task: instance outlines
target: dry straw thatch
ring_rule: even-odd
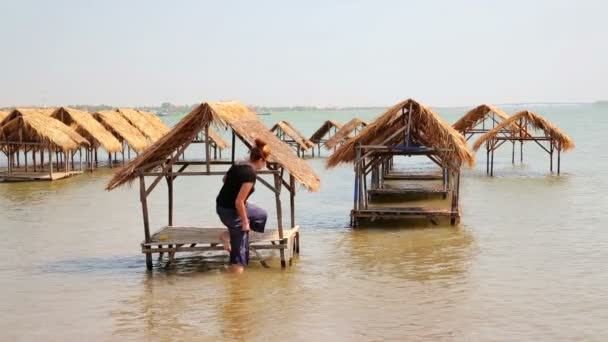
[[[473,148],[476,151],[486,142],[491,140],[497,136],[504,128],[514,125],[519,129],[513,130],[509,138],[513,140],[518,140],[518,138],[531,138],[535,136],[529,131],[534,130],[539,130],[543,131],[545,137],[549,137],[555,141],[555,147],[563,151],[567,151],[573,149],[575,145],[574,141],[556,126],[539,115],[526,110],[518,112],[507,119],[493,129],[483,135],[474,143]]]
[[[210,139],[218,148],[222,150],[230,146],[215,130],[210,127],[208,130]]]
[[[0,122],[9,115],[9,113],[4,111],[0,111]]]
[[[38,143],[46,147],[54,146],[64,151],[70,151],[80,147],[89,145],[88,141],[71,128],[57,120],[36,109],[22,109],[16,108],[0,123],[2,140],[0,144],[3,142],[26,143]]]
[[[121,142],[125,141],[131,148],[137,152],[140,152],[145,149],[148,145],[147,139],[138,129],[134,127],[119,113],[115,111],[100,111],[92,114],[95,119],[97,120]]]
[[[250,144],[257,138],[264,140],[272,150],[269,162],[276,163],[282,166],[304,186],[310,190],[315,191],[320,188],[320,179],[305,161],[297,157],[291,147],[281,141],[260,121],[255,113],[241,103],[234,101],[228,102],[203,103],[188,114],[167,134],[119,171],[109,182],[106,189],[111,190],[138,177],[138,171],[147,171],[153,167],[139,170],[145,165],[164,160],[182,146],[190,144],[200,131],[207,125],[213,124],[224,127],[230,127],[237,135]]]
[[[354,118],[345,124],[332,138],[327,141],[325,145],[328,150],[334,147],[344,140],[352,138],[351,133],[358,127],[364,127],[368,125],[368,123],[358,118]]]
[[[359,134],[342,145],[327,161],[327,167],[333,167],[341,163],[353,162],[355,158],[355,146],[359,143],[363,145],[377,145],[384,141],[397,131],[407,125],[408,112],[411,107],[410,137],[413,143],[422,146],[438,149],[436,153],[445,165],[456,172],[464,162],[473,167],[475,160],[474,154],[468,149],[464,137],[445,122],[435,113],[428,108],[409,98],[393,106],[363,129]],[[403,145],[403,135],[399,134],[386,144],[386,146]]]
[[[484,104],[476,107],[469,111],[462,117],[456,122],[452,126],[453,128],[462,133],[472,129],[489,117],[489,115],[493,113],[498,117],[498,122],[508,119],[509,117],[506,113],[499,109],[495,107]]]
[[[92,147],[96,148],[100,146],[109,152],[117,152],[121,151],[122,147],[121,143],[108,131],[104,127],[101,123],[96,120],[91,114],[87,112],[65,107],[60,107],[51,114],[52,117],[62,122],[73,129],[88,141]]]
[[[137,110],[144,116],[145,116],[148,121],[153,125],[155,129],[163,135],[167,133],[171,130],[169,126],[168,126],[155,114],[151,112],[147,111],[143,111]]]
[[[329,132],[332,127],[334,127],[338,130],[340,130],[343,126],[343,125],[336,121],[330,120],[326,120],[320,127],[310,138],[309,141],[316,144],[316,143],[320,143],[324,136]]]
[[[289,122],[285,121],[280,121],[273,126],[270,131],[274,132],[278,129],[280,129],[287,135],[303,150],[307,150],[312,147],[312,143],[307,140],[302,134],[299,130],[295,129]]]
[[[152,142],[154,142],[161,138],[165,134],[157,128],[147,117],[146,115],[134,109],[128,108],[121,108],[117,110],[132,126],[137,128],[141,132]]]

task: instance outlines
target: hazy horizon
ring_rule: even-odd
[[[154,106],[166,101],[180,105],[231,99],[261,107],[305,106],[326,107],[386,107],[409,97],[434,107],[460,107],[480,104],[559,103],[591,103],[607,99],[603,85],[608,74],[608,48],[604,42],[608,24],[603,18],[608,3],[600,1],[515,1],[500,3],[476,1],[376,2],[350,1],[290,3],[275,1],[246,2],[146,1],[88,3],[66,0],[53,2],[33,1],[8,2],[0,4],[4,16],[0,26],[0,36],[4,50],[1,58],[0,107],[29,105],[44,106],[73,105]]]

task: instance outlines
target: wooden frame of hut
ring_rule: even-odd
[[[219,235],[226,227],[207,227],[175,226],[173,212],[173,184],[178,177],[187,176],[224,176],[226,167],[235,163],[235,139],[239,140],[250,149],[255,138],[263,138],[271,148],[272,152],[268,165],[268,170],[258,172],[258,182],[274,193],[278,226],[276,230],[267,229],[265,233],[252,235],[250,243],[254,253],[261,249],[278,249],[280,253],[281,266],[285,267],[287,262],[291,263],[294,253],[299,253],[299,229],[295,221],[295,205],[296,181],[311,191],[317,191],[320,185],[319,178],[305,161],[297,157],[289,146],[280,140],[258,119],[256,114],[245,106],[235,101],[229,102],[203,103],[182,119],[171,131],[118,172],[108,184],[106,189],[111,190],[123,184],[139,179],[144,229],[144,240],[141,244],[142,251],[145,255],[147,268],[152,269],[152,253],[158,253],[161,259],[164,253],[168,253],[170,263],[177,252],[212,251],[224,250],[220,245]],[[148,211],[148,196],[163,179],[167,182],[168,198],[168,223],[155,233],[151,233]],[[212,161],[209,128],[213,124],[232,130],[232,152],[230,161]],[[205,131],[205,161],[179,160],[201,131]],[[284,229],[281,192],[284,187],[288,191],[290,200],[290,229]],[[187,171],[187,168],[194,165],[204,166],[204,171]],[[153,181],[147,185],[145,179],[153,176]],[[262,176],[272,176],[272,181],[268,181]],[[220,166],[224,170],[213,170]]]
[[[515,114],[482,136],[474,143],[473,148],[476,151],[485,143],[488,147],[491,154],[489,158],[490,162],[489,174],[493,177],[494,159],[494,152],[507,141],[514,143],[519,140],[521,146],[520,161],[523,162],[523,143],[533,141],[550,155],[550,172],[553,172],[553,154],[557,150],[557,174],[559,175],[561,171],[561,152],[572,150],[575,146],[574,141],[567,135],[557,127],[550,122],[539,115],[526,110]],[[514,149],[511,156],[514,161]],[[542,134],[536,134],[540,130]]]
[[[215,160],[222,159],[222,151],[230,146],[222,137],[222,136],[211,127],[208,129],[209,139],[209,143],[213,152],[213,159]],[[201,131],[192,143],[206,143],[205,131]]]
[[[461,133],[468,142],[474,135],[485,134],[510,117],[505,112],[495,107],[484,104],[482,104],[470,110],[461,118],[452,125],[452,127]],[[506,136],[512,133],[512,131],[517,129],[517,126],[509,125],[511,126],[505,126],[498,134]],[[489,144],[486,144],[486,173],[489,173],[490,163],[490,148]],[[513,140],[512,149],[512,163],[515,164],[515,143]]]
[[[388,219],[427,218],[434,222],[441,217],[448,217],[453,226],[460,220],[459,198],[460,168],[463,163],[474,164],[474,154],[467,148],[465,138],[431,110],[413,100],[408,99],[393,106],[366,127],[360,134],[344,143],[327,161],[327,166],[331,168],[341,163],[354,163],[355,176],[353,206],[351,213],[351,226],[358,226],[361,219]],[[443,170],[441,175],[444,186],[451,195],[448,209],[410,206],[388,207],[380,205],[370,204],[369,183],[371,190],[382,189],[385,177],[393,172],[394,160],[395,156],[423,156],[429,159]],[[433,190],[406,189],[401,189],[402,195],[412,191],[433,193]],[[404,179],[424,179],[414,175],[402,174]]]
[[[115,136],[121,144],[121,150],[120,150],[123,166],[125,162],[125,149],[127,152],[127,160],[131,160],[131,150],[138,154],[146,148],[149,144],[146,138],[138,129],[134,127],[117,111],[100,111],[91,114],[98,121],[110,132]],[[108,151],[108,161],[109,167],[113,167],[114,163],[118,163],[117,152],[112,153]],[[97,151],[96,149],[94,158],[97,166]]]
[[[279,139],[295,149],[298,157],[303,157],[305,152],[313,146],[312,142],[311,142],[297,129],[293,125],[287,121],[279,121],[270,129]]]
[[[62,122],[51,117],[45,112],[35,109],[22,109],[16,108],[0,122],[0,148],[7,157],[8,162],[6,172],[0,174],[1,179],[7,181],[38,180],[55,180],[82,173],[82,158],[80,162],[79,170],[75,170],[75,166],[73,162],[74,152],[80,150],[82,145],[88,149],[88,141]],[[19,162],[19,153],[23,151],[23,168]],[[31,151],[31,169],[28,155]],[[45,155],[49,160],[45,166]],[[52,160],[55,155],[55,162]],[[63,167],[63,172],[59,170]]]
[[[341,145],[353,137],[358,135],[368,124],[367,122],[358,118],[354,118],[343,125],[341,129],[336,132],[333,137],[326,142],[325,145],[327,149],[331,149]]]
[[[89,142],[89,146],[86,150],[85,161],[91,171],[97,166],[97,149],[101,147],[109,153],[114,153],[122,151],[122,145],[114,135],[108,131],[104,127],[100,122],[95,119],[91,113],[70,108],[64,107],[60,107],[51,114],[52,117],[62,122],[73,129]],[[82,152],[79,148],[79,158],[82,162]]]
[[[330,120],[326,120],[320,127],[317,131],[313,133],[309,140],[313,144],[312,149],[312,155],[314,158],[314,145],[317,145],[318,156],[321,156],[321,145],[326,144],[343,126],[342,124],[336,121]]]

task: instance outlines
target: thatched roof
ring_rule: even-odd
[[[86,139],[92,146],[96,147],[100,146],[109,152],[116,152],[121,151],[122,147],[121,143],[99,122],[89,113],[87,112],[65,107],[60,107],[53,112],[50,116],[69,126]]]
[[[493,113],[498,117],[498,122],[505,120],[510,117],[506,113],[499,109],[495,107],[484,104],[476,107],[469,111],[462,117],[456,122],[452,126],[453,128],[462,133],[468,130],[472,129],[482,122],[487,118]]]
[[[140,131],[148,138],[153,142],[154,142],[161,138],[165,134],[160,130],[148,119],[146,115],[134,109],[128,108],[121,108],[117,110],[117,111],[124,116],[131,125],[135,127]]]
[[[576,145],[573,140],[556,126],[539,115],[529,111],[521,111],[513,115],[491,130],[483,135],[474,143],[473,148],[476,152],[486,141],[491,140],[507,127],[511,125],[515,125],[519,128],[512,131],[510,138],[515,140],[519,137],[524,138],[536,137],[529,131],[540,130],[544,132],[544,136],[549,137],[557,142],[556,147],[564,151],[572,150]]]
[[[115,111],[100,111],[92,114],[96,119],[121,142],[124,141],[135,151],[139,152],[145,149],[148,145],[147,139],[138,129],[134,127],[119,113]]]
[[[147,118],[150,123],[154,126],[156,130],[162,133],[163,135],[167,133],[172,129],[164,123],[155,113],[147,111],[144,111],[138,110],[141,114]]]
[[[215,143],[215,144],[218,148],[223,150],[224,149],[230,146],[214,129],[210,127],[208,130],[210,140]]]
[[[40,143],[46,146],[55,146],[65,151],[75,150],[80,146],[89,146],[88,141],[71,128],[67,126],[60,121],[53,118],[36,109],[22,109],[16,108],[0,122],[2,142],[6,141],[24,143]]]
[[[458,170],[463,163],[468,163],[470,167],[474,165],[475,159],[474,154],[468,149],[464,137],[445,122],[435,113],[428,108],[409,98],[393,106],[363,129],[359,134],[346,142],[327,160],[327,167],[333,167],[341,163],[349,163],[355,160],[355,147],[359,142],[363,145],[377,145],[390,137],[393,133],[407,125],[410,105],[412,109],[411,115],[410,136],[412,144],[437,149],[437,155],[445,165],[453,170]],[[398,146],[403,145],[403,135],[399,134],[383,146]]]
[[[320,179],[306,162],[295,155],[293,149],[276,137],[259,119],[255,113],[241,103],[234,101],[228,102],[203,103],[188,114],[167,134],[123,168],[111,179],[106,188],[110,190],[133,180],[138,176],[137,172],[142,166],[165,159],[185,144],[189,144],[208,123],[232,128],[235,133],[252,146],[255,138],[261,138],[268,144],[272,151],[270,162],[280,164],[303,185],[310,190],[315,191],[320,188]]]
[[[326,142],[325,146],[330,149],[337,145],[341,142],[346,139],[352,138],[351,134],[356,128],[360,126],[365,127],[368,123],[358,118],[354,118],[345,124],[331,139]]]
[[[4,111],[0,111],[0,121],[1,121],[9,115],[9,113]]]
[[[331,120],[326,120],[320,127],[310,138],[309,140],[313,143],[317,143],[321,142],[322,138],[327,134],[332,127],[336,127],[337,131],[343,127],[339,122]]]
[[[313,144],[307,140],[302,134],[299,130],[295,129],[293,125],[286,121],[280,121],[273,126],[270,131],[274,132],[279,128],[286,134],[296,143],[297,143],[302,150],[308,150]]]

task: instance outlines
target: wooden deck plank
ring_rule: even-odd
[[[185,226],[172,226],[163,228],[151,235],[151,243],[142,242],[142,246],[172,245],[209,244],[221,244],[219,237],[220,233],[225,232],[227,228],[209,227]],[[262,234],[254,232],[250,234],[250,243],[254,244],[259,243],[269,243],[275,241],[280,241],[278,230],[267,230]],[[291,229],[284,229],[283,232],[284,239],[290,239],[299,231],[299,227],[297,226]],[[185,251],[186,246],[181,249]]]
[[[351,211],[351,215],[357,217],[384,217],[388,218],[397,217],[449,217],[453,215],[459,215],[459,212],[453,212],[448,209],[442,209],[419,207],[405,207],[403,208],[375,208],[355,210]]]
[[[384,180],[442,180],[444,176],[440,173],[432,172],[434,173],[412,172],[392,172],[384,175]]]
[[[372,196],[386,195],[389,196],[408,195],[415,194],[437,194],[444,195],[450,192],[442,187],[432,187],[413,184],[412,185],[397,187],[387,187],[371,189],[368,190],[368,194]]]

